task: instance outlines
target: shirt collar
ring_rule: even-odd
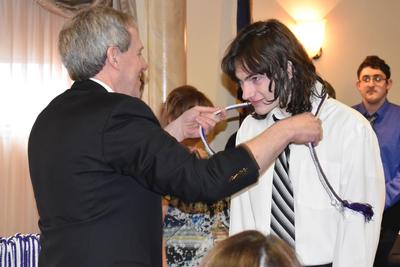
[[[383,104],[376,112],[378,114],[378,118],[381,117],[383,117],[384,113],[386,112],[389,107],[389,103],[387,99],[385,99],[385,102]]]
[[[315,96],[313,92],[311,98],[312,109],[311,113],[314,114],[316,113],[318,107],[321,100],[321,97],[318,96],[319,94],[320,96],[322,91],[323,85],[318,81],[317,80],[314,86],[314,91],[316,94]],[[286,111],[286,108],[282,109],[278,106],[274,109],[270,112],[272,117],[273,114],[278,120],[284,119],[290,117],[292,114]]]
[[[109,86],[105,83],[99,80],[94,78],[91,78],[89,79],[99,84],[105,88],[108,92],[114,92],[110,86]]]
[[[378,118],[383,116],[384,112],[385,113],[389,106],[389,103],[387,99],[386,98],[382,106],[375,112],[378,116]],[[369,114],[365,107],[363,103],[361,103],[360,108],[360,112],[365,116],[371,115],[373,114]]]

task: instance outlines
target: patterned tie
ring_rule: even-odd
[[[373,113],[375,114],[366,114],[364,115],[366,119],[370,122],[371,126],[373,126],[378,116],[377,113]]]
[[[286,241],[293,247],[295,247],[295,235],[294,204],[292,184],[288,175],[289,171],[289,166],[288,164],[290,151],[288,146],[278,157],[275,162],[273,177],[272,197],[271,216],[271,232]]]

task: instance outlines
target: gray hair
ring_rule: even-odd
[[[133,17],[129,15],[108,7],[100,6],[87,9],[80,12],[64,25],[63,29],[59,32],[58,48],[63,63],[68,71],[70,78],[76,81],[85,80],[93,77],[103,69],[107,55],[107,49],[114,46],[119,48],[120,52],[126,52],[130,46],[131,38],[128,28],[132,27],[137,29],[135,22]]]

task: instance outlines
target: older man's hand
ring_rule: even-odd
[[[199,126],[202,126],[206,133],[212,130],[218,122],[225,118],[225,113],[224,111],[217,115],[213,114],[217,111],[221,109],[216,107],[210,107],[196,106],[186,111],[174,121],[167,125],[164,129],[173,136],[180,142],[185,139],[190,138],[199,138]]]

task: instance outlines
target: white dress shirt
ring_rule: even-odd
[[[289,175],[293,185],[295,214],[295,246],[296,252],[302,264],[307,265],[318,265],[332,262],[334,267],[372,267],[378,242],[385,195],[383,170],[376,136],[369,123],[361,114],[347,106],[333,99],[326,99],[322,107],[319,116],[322,122],[323,132],[323,139],[315,149],[322,167],[330,183],[340,197],[353,202],[369,203],[373,206],[374,215],[371,221],[365,223],[363,215],[347,209],[341,211],[331,205],[330,199],[318,177],[316,169],[307,146],[291,144],[290,148]],[[270,220],[273,168],[273,163],[266,172],[261,174],[258,182],[233,196],[231,202],[230,234],[234,234],[244,230],[256,229],[266,234],[270,234]],[[272,114],[281,120],[288,114],[275,107],[264,120],[257,120],[250,116],[245,119],[238,132],[236,143],[239,144],[252,138],[273,124]],[[321,99],[313,98],[313,114]]]
[[[114,92],[114,90],[108,85],[102,81],[94,78],[91,78],[89,79],[99,84],[105,88],[108,92]]]

